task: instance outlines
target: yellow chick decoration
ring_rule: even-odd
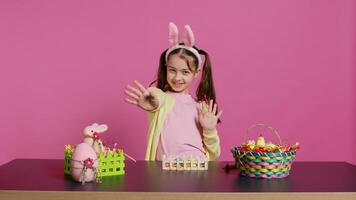
[[[257,149],[259,147],[263,147],[261,148],[265,147],[265,141],[262,135],[262,133],[257,139],[256,145]]]

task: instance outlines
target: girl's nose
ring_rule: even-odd
[[[176,75],[175,73],[174,80],[180,80],[181,78],[181,77],[180,73],[177,73]]]

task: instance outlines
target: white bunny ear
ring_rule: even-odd
[[[193,32],[190,27],[189,25],[185,25],[184,27],[185,31],[184,40],[185,45],[192,47],[195,45],[195,38]]]
[[[104,124],[100,125],[95,128],[95,132],[100,133],[101,133],[105,132],[108,128],[108,126]]]
[[[177,26],[172,22],[170,22],[169,25],[169,43],[171,47],[172,47],[178,44],[179,42],[179,34]]]

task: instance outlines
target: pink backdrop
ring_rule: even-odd
[[[144,159],[146,140],[147,117],[144,112],[123,102],[123,87],[136,79],[147,85],[153,80],[157,69],[159,55],[167,46],[167,23],[173,21],[181,27],[189,23],[195,32],[198,46],[211,54],[219,105],[224,111],[219,131],[221,137],[222,153],[220,160],[232,160],[230,148],[242,142],[244,130],[253,123],[262,122],[275,126],[286,143],[300,141],[302,149],[298,153],[297,160],[312,161],[344,161],[356,163],[356,89],[355,56],[356,2],[352,0],[278,0],[266,1],[262,0],[198,1],[185,0],[177,1],[158,0],[142,1],[135,0],[117,1],[79,1],[1,0],[0,5],[0,87],[1,91],[0,110],[0,165],[15,158],[63,158],[63,145],[80,143],[82,136],[82,129],[93,122],[109,124],[109,129],[102,138],[109,143],[117,142],[127,153],[140,160]]]

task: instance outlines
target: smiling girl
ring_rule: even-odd
[[[127,85],[125,91],[126,96],[125,101],[138,106],[148,112],[149,118],[148,139],[145,160],[162,160],[164,155],[187,156],[205,156],[210,160],[214,160],[218,158],[220,154],[220,141],[216,127],[222,112],[218,112],[213,81],[209,55],[204,51],[195,47],[195,39],[192,31],[188,25],[185,26],[185,35],[183,43],[179,43],[178,29],[175,24],[169,23],[169,41],[171,47],[163,52],[160,57],[160,63],[157,76],[157,80],[150,84],[156,83],[156,87],[145,88],[140,82],[134,80],[134,86]],[[199,73],[203,73],[196,92],[197,100],[190,95],[189,90],[194,79],[197,78]],[[201,54],[205,57],[203,64]]]

